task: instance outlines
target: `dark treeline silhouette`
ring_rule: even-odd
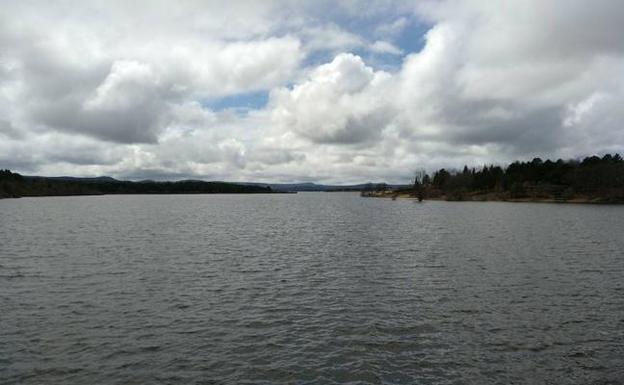
[[[168,182],[157,182],[151,181],[141,182],[119,181],[112,178],[94,178],[90,179],[66,178],[26,177],[8,170],[0,170],[0,198],[31,196],[93,195],[110,194],[201,194],[224,193],[272,193],[271,187],[265,186],[245,185],[221,182],[188,181]]]
[[[536,158],[529,162],[515,162],[504,168],[496,165],[491,165],[476,169],[465,166],[461,171],[438,170],[432,176],[426,175],[415,184],[420,184],[429,198],[444,198],[450,200],[543,200],[566,201],[576,200],[608,202],[624,202],[624,161],[619,154],[608,154],[602,157],[593,156],[580,160],[561,160],[553,161]]]

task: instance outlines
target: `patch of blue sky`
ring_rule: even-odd
[[[317,50],[311,52],[307,54],[302,63],[302,67],[314,67],[332,61],[334,57],[337,53],[330,50]],[[350,53],[354,50],[349,50]]]
[[[397,55],[397,54],[373,52],[367,46],[357,46],[348,49],[340,50],[317,50],[309,53],[304,59],[301,66],[305,67],[312,68],[332,61],[338,53],[347,52],[361,57],[366,64],[377,70],[382,70],[392,72],[399,69],[403,60],[404,54]]]
[[[361,37],[363,43],[371,45],[377,41],[387,41],[401,50],[401,54],[386,52],[374,52],[369,46],[363,45],[354,46],[344,50],[362,57],[367,64],[378,70],[393,72],[400,68],[406,55],[420,52],[425,44],[425,34],[432,27],[413,17],[405,17],[395,15],[392,19],[379,19],[372,23],[370,19],[342,19],[338,17],[331,21],[347,32]],[[308,54],[302,64],[307,67],[316,66],[331,61],[338,52],[334,50],[318,50]],[[404,28],[394,35],[385,35],[378,33],[378,27],[385,24],[389,24],[403,17],[406,21]]]
[[[344,18],[341,17],[334,20],[340,27],[350,32],[360,36],[371,42],[378,40],[387,40],[394,44],[401,49],[407,54],[421,51],[424,45],[424,35],[432,26],[412,14],[406,13],[394,13],[390,12],[382,17]],[[381,31],[383,27],[391,25],[400,20],[404,21],[403,28],[395,32],[399,32],[394,35],[390,33],[385,34]]]
[[[201,103],[202,107],[210,109],[214,111],[229,110],[233,110],[240,113],[245,113],[251,110],[261,109],[265,107],[268,102],[269,94],[265,89],[261,91],[256,91],[247,93],[237,94],[220,98],[202,100]]]
[[[425,37],[426,33],[431,27],[431,26],[412,19],[399,35],[394,39],[393,43],[405,52],[404,54],[416,53],[422,50],[426,42]]]

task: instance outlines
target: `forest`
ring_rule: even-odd
[[[39,196],[93,195],[112,194],[203,194],[226,193],[272,193],[271,187],[265,186],[243,185],[239,184],[220,182],[190,181],[164,182],[145,181],[141,182],[121,181],[111,178],[55,178],[23,176],[8,170],[0,170],[0,198]]]
[[[564,201],[624,202],[624,161],[619,154],[607,154],[601,157],[597,156],[587,157],[581,160],[558,160],[554,161],[537,158],[527,162],[516,161],[504,167],[493,165],[484,166],[478,169],[465,166],[462,170],[451,171],[444,169],[437,170],[432,176],[425,174],[415,179],[414,191],[419,191],[428,198],[452,200],[541,200]]]

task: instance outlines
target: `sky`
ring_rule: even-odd
[[[275,182],[361,183],[369,181],[408,182],[416,170],[500,164],[515,160],[571,158],[624,151],[624,2],[617,0],[581,0],[289,1],[61,1],[0,1],[0,167],[30,175],[112,176],[123,179],[177,180],[182,179]]]

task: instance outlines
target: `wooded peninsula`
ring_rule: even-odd
[[[624,161],[619,154],[607,154],[602,157],[596,156],[587,157],[581,160],[560,160],[553,161],[536,158],[528,162],[517,161],[504,167],[494,165],[484,166],[477,169],[466,166],[461,170],[450,171],[445,169],[440,169],[431,176],[423,172],[418,175],[410,188],[388,189],[383,186],[362,193],[363,196],[380,197],[411,197],[421,199],[457,201],[527,201],[597,203],[624,203]]]

